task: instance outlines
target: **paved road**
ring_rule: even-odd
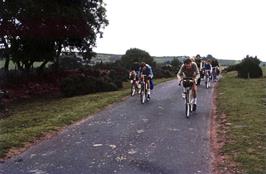
[[[198,111],[192,115],[188,120],[185,116],[184,103],[181,97],[181,88],[177,86],[176,81],[170,81],[163,84],[157,85],[153,92],[152,99],[148,104],[141,105],[138,96],[132,97],[123,102],[115,104],[101,112],[97,113],[94,117],[83,122],[78,125],[71,126],[55,137],[31,148],[19,156],[9,160],[0,165],[0,173],[7,174],[90,174],[111,174],[111,173],[124,174],[206,174],[210,173],[210,163],[209,130],[211,101],[212,89],[199,88],[198,105]]]

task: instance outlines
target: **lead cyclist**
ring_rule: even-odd
[[[187,77],[195,79],[194,80],[192,88],[193,100],[194,101],[193,106],[193,111],[196,111],[197,105],[197,86],[196,84],[199,77],[200,79],[200,75],[198,67],[196,63],[190,58],[188,58],[184,60],[184,64],[181,67],[178,73],[177,74],[177,79],[179,83],[179,84],[183,77]]]

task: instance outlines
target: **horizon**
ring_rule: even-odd
[[[170,56],[172,55],[168,56],[170,55],[164,56],[149,55],[152,57],[161,57],[159,58],[166,57],[179,57],[188,56],[186,55],[178,55]],[[230,59],[218,58],[212,55],[212,56],[218,60],[222,60],[235,61],[240,61],[246,57],[246,56],[241,59]],[[112,55],[116,55],[123,56],[125,53],[122,54],[110,53],[96,52],[96,54],[103,54]],[[262,61],[260,62],[266,63],[266,61],[264,60],[262,60],[258,58],[260,60]],[[202,57],[206,57],[208,54],[206,55],[199,55]],[[250,54],[249,56],[251,56]],[[253,55],[252,57],[254,57]]]

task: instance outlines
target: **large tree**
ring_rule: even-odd
[[[92,53],[92,49],[95,45],[97,36],[101,37],[103,33],[102,30],[108,23],[105,6],[103,0],[1,0],[0,9],[0,36],[1,40],[5,45],[6,53],[5,57],[7,61],[11,57],[18,67],[27,70],[32,66],[34,62],[39,61],[43,62],[42,67],[48,62],[52,60],[58,63],[58,58],[63,48],[74,48],[82,52],[85,58],[90,58]]]
[[[148,52],[145,51],[137,48],[132,48],[128,50],[127,50],[125,54],[121,58],[121,63],[127,68],[133,68],[131,67],[135,65],[133,64],[144,62],[148,64],[153,65],[154,63],[153,59]]]

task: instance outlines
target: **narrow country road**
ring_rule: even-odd
[[[34,146],[22,154],[5,162],[0,165],[0,174],[111,174],[121,174],[211,174],[211,164],[209,128],[211,107],[212,89],[206,89],[202,86],[199,87],[198,94],[198,110],[188,119],[185,117],[184,102],[181,96],[181,87],[178,87],[176,79],[156,86],[150,102],[144,105],[140,104],[139,97],[135,96],[129,98],[123,102],[112,105],[106,109],[98,113],[92,118],[70,127],[65,130],[57,136],[49,140],[44,141],[38,145]]]

